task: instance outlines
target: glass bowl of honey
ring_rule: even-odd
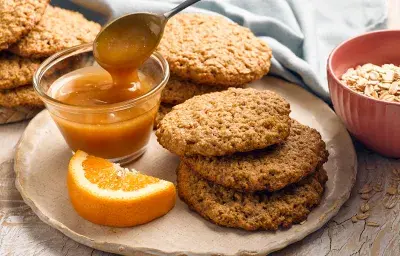
[[[151,136],[155,119],[160,103],[161,93],[169,78],[169,69],[167,61],[158,53],[153,53],[133,74],[129,74],[130,79],[128,83],[116,86],[114,81],[121,78],[112,76],[97,64],[93,55],[93,44],[87,44],[70,48],[56,54],[44,61],[35,74],[33,81],[34,87],[72,151],[82,150],[89,154],[108,159],[114,162],[124,164],[137,158],[144,153]]]

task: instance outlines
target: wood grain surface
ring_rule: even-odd
[[[393,185],[392,170],[400,168],[400,160],[385,158],[369,151],[356,142],[359,166],[356,185],[349,200],[344,205],[337,216],[327,223],[325,227],[307,237],[303,240],[273,254],[277,256],[290,255],[302,256],[367,255],[375,255],[396,256],[400,255],[400,204],[396,203],[392,209],[387,209],[384,205],[385,189]],[[29,255],[42,255],[46,256],[59,255],[77,255],[81,256],[92,255],[113,255],[105,252],[98,251],[77,243],[40,221],[38,217],[24,203],[14,185],[15,175],[13,171],[13,157],[15,145],[28,122],[19,123],[0,126],[0,255],[24,256]],[[368,226],[366,221],[361,220],[353,224],[351,217],[358,213],[361,205],[367,201],[371,207],[369,221],[376,222],[380,227]],[[389,27],[399,29],[400,0],[389,0]],[[381,182],[384,188],[382,192],[369,193],[372,197],[368,200],[362,200],[358,191],[366,184],[376,184]],[[398,194],[393,200],[398,200]]]

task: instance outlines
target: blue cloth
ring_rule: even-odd
[[[195,5],[196,8],[188,8],[188,12],[215,12],[225,16],[242,25],[248,27],[259,37],[268,42],[273,51],[271,74],[278,76],[307,88],[325,100],[329,102],[329,95],[326,77],[326,62],[329,54],[334,47],[348,38],[369,31],[386,27],[387,8],[385,0],[282,0],[203,0]],[[126,13],[142,11],[157,12],[165,12],[181,1],[111,0],[71,0],[75,3],[99,12],[110,18],[114,18]]]

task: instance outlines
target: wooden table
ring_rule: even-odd
[[[366,225],[366,221],[352,222],[351,217],[358,213],[360,205],[367,201],[360,198],[358,191],[366,184],[380,182],[386,186],[392,181],[391,176],[392,169],[400,169],[400,160],[388,159],[367,150],[361,145],[356,143],[359,164],[358,169],[357,181],[350,198],[341,209],[337,216],[330,221],[322,228],[301,241],[290,246],[283,250],[273,254],[277,256],[285,255],[308,256],[338,255],[342,256],[353,255],[375,255],[396,256],[400,255],[400,203],[396,204],[394,208],[388,209],[383,206],[385,191],[374,193],[368,202],[371,207],[369,220],[378,223],[380,227],[373,227]],[[23,201],[19,193],[14,186],[15,175],[13,169],[14,150],[20,136],[28,122],[0,126],[0,255],[74,255],[84,256],[89,255],[112,255],[85,246],[75,242],[58,231],[43,223],[39,219]],[[388,0],[391,7],[389,14],[391,18],[389,22],[391,27],[397,27],[399,19],[400,0]]]

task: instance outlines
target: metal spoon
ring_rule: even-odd
[[[95,40],[93,49],[96,60],[102,67],[109,71],[125,69],[130,70],[138,68],[154,51],[158,45],[162,37],[165,26],[167,22],[170,18],[184,9],[201,0],[187,0],[182,3],[173,9],[163,14],[143,13],[134,13],[123,16],[113,21],[103,28],[97,36]]]

